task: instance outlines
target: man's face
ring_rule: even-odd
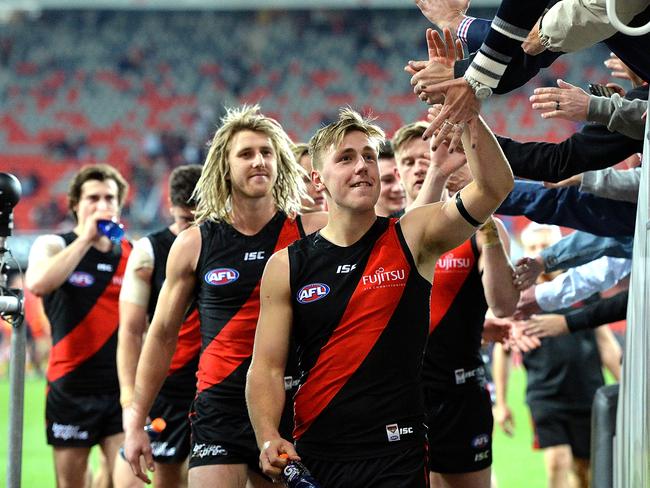
[[[549,230],[545,229],[540,229],[533,232],[529,233],[526,239],[522,244],[524,253],[526,256],[535,257],[539,255],[541,251],[554,244],[555,242],[555,234]]]
[[[260,198],[269,195],[277,178],[277,162],[275,150],[269,137],[265,133],[243,130],[233,136],[228,158],[231,185],[233,194],[249,198]]]
[[[88,218],[96,211],[108,212],[115,218],[119,218],[120,212],[120,208],[118,198],[118,188],[117,184],[113,179],[109,179],[102,181],[101,180],[88,180],[82,184],[79,201],[74,208],[77,216],[78,225],[83,226]]]
[[[399,171],[400,177],[408,198],[412,201],[417,197],[426,176],[427,170],[430,164],[430,152],[429,143],[423,140],[419,137],[414,137],[402,145],[402,146],[396,154],[397,167]]]
[[[307,188],[308,195],[311,200],[307,199],[303,199],[302,204],[302,211],[306,213],[320,211],[324,211],[326,206],[326,201],[322,189],[317,188],[312,181],[310,176],[305,176],[304,181]],[[306,170],[307,175],[311,175],[313,168],[310,155],[305,155],[300,158],[299,164]]]
[[[323,166],[320,172],[314,172],[313,177],[315,183],[324,185],[326,193],[331,197],[329,208],[341,207],[358,211],[364,211],[373,210],[379,196],[380,188],[379,175],[376,150],[366,134],[360,131],[350,131],[345,136],[338,147],[325,150],[323,156]]]
[[[405,206],[405,192],[400,181],[396,165],[395,158],[380,158],[378,162],[381,190],[378,201],[375,207],[377,215],[386,217],[402,210]]]
[[[194,220],[193,209],[186,206],[175,205],[170,207],[170,213],[175,223],[178,227],[180,232],[191,226]]]

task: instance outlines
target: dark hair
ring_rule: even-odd
[[[380,147],[379,150],[378,158],[381,159],[387,158],[386,159],[394,158],[394,153],[393,146],[390,140],[386,140]]]
[[[183,165],[176,168],[172,171],[169,180],[169,197],[173,206],[177,206],[194,208],[197,202],[191,198],[202,171],[202,166],[197,164],[192,165]]]
[[[117,169],[107,164],[84,165],[77,174],[73,177],[68,189],[68,207],[77,222],[77,215],[74,209],[78,204],[81,196],[81,189],[84,183],[91,180],[103,181],[110,180],[114,180],[118,188],[118,204],[120,208],[123,206],[129,188],[129,184]]]

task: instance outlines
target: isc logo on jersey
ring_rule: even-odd
[[[93,276],[87,272],[76,271],[68,278],[68,282],[72,285],[78,287],[88,287],[93,285],[95,280]]]
[[[330,291],[330,287],[328,285],[321,283],[316,283],[314,284],[310,284],[303,287],[298,291],[297,295],[297,299],[299,303],[304,304],[314,302],[323,298],[328,295]]]
[[[219,268],[208,271],[205,275],[204,278],[206,282],[211,285],[218,286],[226,285],[235,282],[239,277],[239,273],[237,270],[229,268]]]

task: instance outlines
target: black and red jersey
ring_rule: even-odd
[[[476,241],[476,236],[472,237],[456,248],[442,255],[436,263],[431,298],[430,334],[425,356],[423,372],[423,383],[426,388],[446,388],[451,386],[484,381],[483,363],[480,352],[483,323],[488,307],[478,266],[479,252]]]
[[[192,398],[196,390],[196,372],[198,367],[199,355],[201,344],[200,325],[197,307],[193,303],[180,329],[176,347],[166,379],[159,392],[167,397],[180,398]],[[167,259],[172,245],[176,237],[169,229],[169,227],[146,236],[151,244],[154,256],[151,284],[151,291],[148,309],[149,318],[152,319],[161,289],[165,279]]]
[[[114,245],[110,251],[103,253],[92,246],[68,278],[58,289],[43,297],[44,308],[51,325],[53,345],[50,354],[47,375],[48,385],[73,393],[86,394],[119,392],[116,363],[117,334],[119,321],[118,308],[119,294],[126,265],[132,244],[123,239],[119,245]],[[68,246],[78,237],[71,231],[61,236]]]
[[[293,315],[292,335],[297,348],[301,381],[294,403],[295,425],[294,436],[299,451],[327,459],[370,458],[404,449],[408,446],[422,446],[424,442],[422,401],[420,384],[423,355],[428,334],[430,283],[419,274],[397,220],[378,217],[366,234],[354,246],[338,247],[317,233],[288,246]]]
[[[240,414],[247,412],[244,396],[246,377],[252,355],[254,338],[260,307],[260,282],[266,263],[273,253],[284,248],[304,235],[300,217],[292,220],[279,211],[258,234],[252,236],[244,235],[227,223],[209,221],[200,225],[201,239],[201,251],[197,266],[198,296],[198,308],[200,317],[202,348],[199,363],[197,388],[199,392],[209,391],[219,402],[220,409]]]

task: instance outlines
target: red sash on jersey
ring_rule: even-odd
[[[306,381],[299,389],[295,397],[295,421],[294,438],[299,439],[309,428],[363,362],[389,323],[406,287],[375,287],[370,293],[367,288],[373,288],[373,284],[364,284],[363,278],[358,284],[339,323],[326,344],[322,347],[316,364],[311,368]],[[404,284],[408,280],[411,270],[411,266],[401,247],[393,221],[388,229],[376,242],[370,255],[362,276],[366,276],[385,266],[387,271],[395,269],[404,270]]]
[[[88,314],[63,338],[55,344],[51,349],[47,374],[47,382],[54,382],[74,370],[98,352],[117,330],[119,325],[118,303],[122,280],[131,248],[129,241],[121,240],[121,257],[112,279]]]
[[[217,336],[210,342],[201,355],[197,375],[198,381],[197,386],[198,392],[221,382],[236,370],[241,364],[252,356],[254,339],[260,308],[260,282],[258,282],[252,293],[240,309],[221,330]],[[296,220],[286,219],[280,232],[273,252],[279,251],[301,237]]]
[[[448,312],[449,308],[469,275],[476,261],[476,257],[472,247],[471,239],[469,239],[456,248],[442,255],[436,263],[431,295],[430,310],[430,322],[429,333],[431,334]]]

